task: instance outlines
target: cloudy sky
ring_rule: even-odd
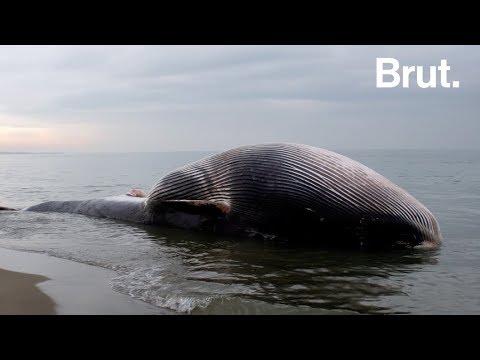
[[[110,152],[184,150],[221,150],[244,144],[281,141],[303,143],[332,149],[379,148],[480,148],[480,46],[0,46],[0,151],[25,151]],[[421,89],[416,86],[413,75],[411,88],[376,89],[376,57],[394,57],[403,65],[440,65],[440,59],[446,59],[451,67],[448,79],[461,81],[459,89]]]

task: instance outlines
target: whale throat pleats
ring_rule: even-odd
[[[216,207],[221,214],[227,208],[231,219],[258,226],[272,224],[276,227],[308,226],[312,229],[328,224],[333,226],[342,225],[360,233],[366,229],[396,228],[401,233],[412,227],[416,229],[416,239],[440,238],[439,228],[434,217],[426,207],[404,190],[373,170],[349,158],[327,150],[306,145],[281,143],[244,146],[217,154],[184,166],[164,176],[151,189],[146,200],[146,208],[153,208],[159,204],[169,202],[175,207],[200,211]]]

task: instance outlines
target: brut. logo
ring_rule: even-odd
[[[412,73],[416,73],[416,82],[419,88],[437,88],[437,72],[440,72],[440,85],[445,88],[459,88],[461,82],[457,81],[448,82],[448,71],[452,68],[447,65],[447,60],[442,59],[440,62],[440,66],[429,66],[429,75],[425,75],[423,66],[402,66],[402,74],[399,73],[400,65],[399,61],[394,58],[376,58],[376,88],[393,88],[399,86],[401,81],[403,88],[409,88],[410,84],[410,76]],[[385,68],[385,64],[390,64],[391,68]],[[429,80],[425,79],[426,76]]]

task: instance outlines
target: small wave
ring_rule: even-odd
[[[111,280],[111,285],[114,290],[128,295],[158,307],[170,309],[180,313],[184,313],[188,314],[197,309],[203,309],[207,307],[214,297],[207,289],[203,290],[202,285],[184,281],[180,275],[172,271],[172,264],[164,264],[166,265],[149,268],[144,268],[129,270]]]

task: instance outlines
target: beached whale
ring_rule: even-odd
[[[399,245],[436,247],[443,241],[438,224],[433,215],[425,206],[404,190],[373,170],[351,159],[331,151],[306,145],[285,143],[244,146],[219,153],[176,169],[160,179],[147,194],[140,190],[132,190],[126,195],[83,201],[51,201],[28,207],[22,211],[55,212],[65,212],[127,221],[144,224],[154,224],[226,234],[287,239],[292,242],[306,240],[321,244],[345,247],[374,247],[389,248]]]

